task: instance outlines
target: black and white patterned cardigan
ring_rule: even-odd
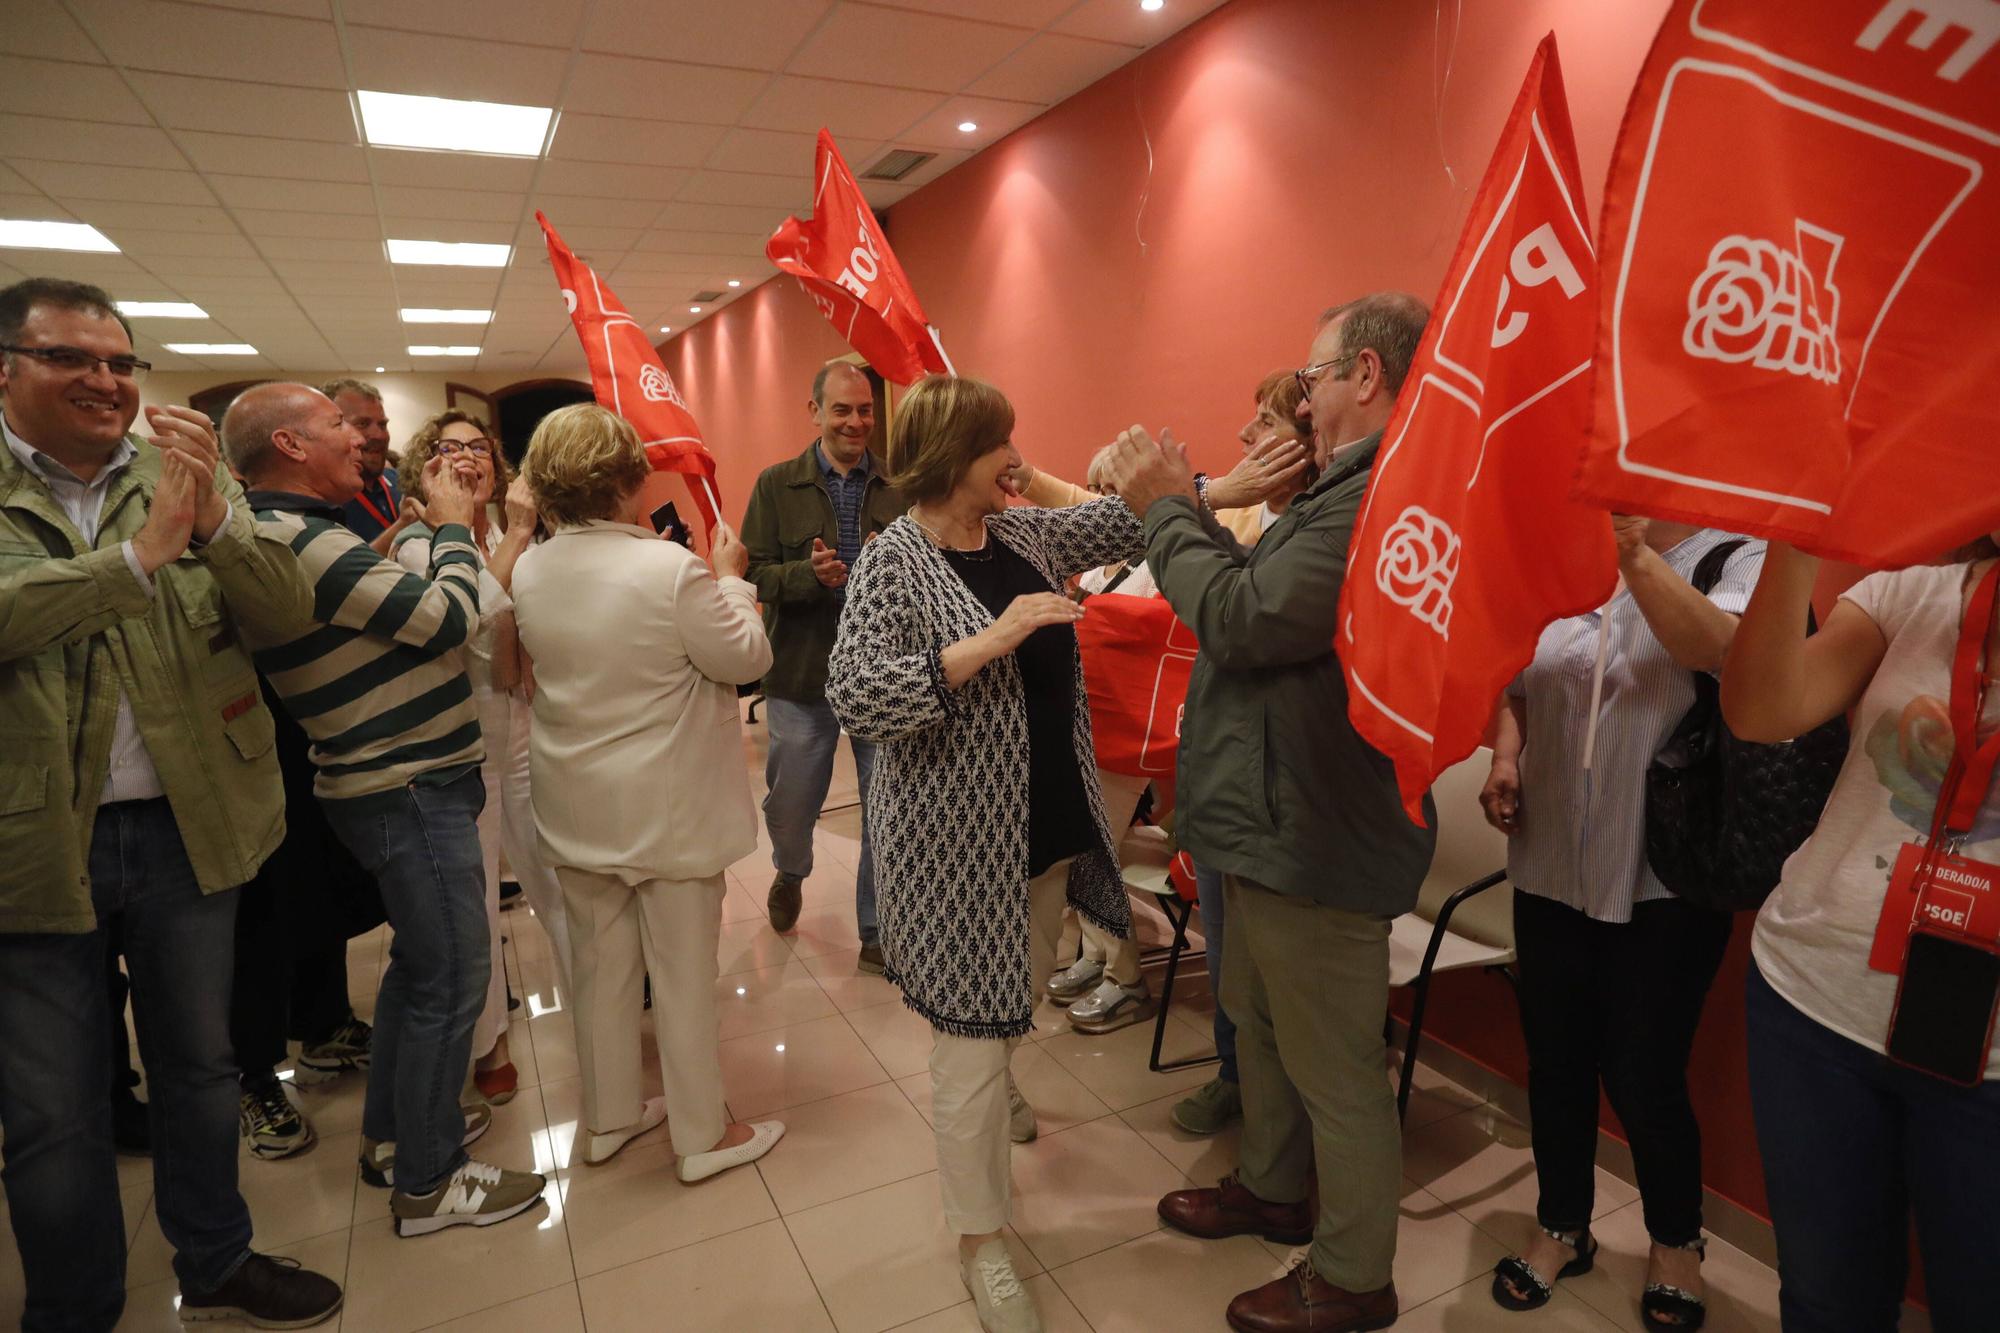
[[[955,691],[945,686],[941,649],[990,626],[994,619],[916,524],[903,516],[865,546],[850,578],[828,669],[827,698],[847,731],[878,746],[867,810],[875,868],[881,941],[891,979],[901,987],[906,1004],[943,1033],[982,1038],[1012,1038],[1028,1034],[1041,979],[1032,975],[1028,881],[1029,742],[1024,691],[1014,655],[997,658]],[[1110,498],[1062,509],[1014,508],[987,519],[988,534],[1028,560],[1058,592],[1071,575],[1143,554],[1143,527],[1123,501]],[[1098,845],[1073,861],[1067,895],[1078,911],[1119,938],[1131,933],[1130,911],[1096,776],[1088,701],[1079,657],[1075,670],[1074,748],[1098,832]]]

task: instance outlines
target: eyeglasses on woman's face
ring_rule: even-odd
[[[438,455],[447,457],[465,456],[477,459],[491,459],[496,451],[496,442],[487,437],[478,437],[468,440],[446,439],[438,441],[435,451]]]

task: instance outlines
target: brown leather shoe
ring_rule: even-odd
[[[1227,1310],[1228,1325],[1238,1333],[1357,1333],[1388,1328],[1399,1316],[1399,1302],[1392,1283],[1372,1292],[1352,1293],[1329,1283],[1314,1272],[1309,1261],[1301,1260],[1285,1276],[1236,1297]]]
[[[1258,1235],[1273,1242],[1290,1245],[1305,1244],[1312,1240],[1314,1215],[1304,1201],[1280,1204],[1263,1201],[1242,1185],[1234,1171],[1220,1180],[1218,1188],[1181,1190],[1164,1195],[1158,1206],[1158,1214],[1168,1226],[1203,1239],[1217,1239],[1239,1235]]]
[[[802,910],[802,881],[779,872],[774,876],[767,900],[767,911],[772,928],[780,934],[792,931]]]

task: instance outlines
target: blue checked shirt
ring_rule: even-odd
[[[816,460],[822,472],[836,515],[838,531],[837,553],[841,561],[851,568],[861,554],[863,506],[867,482],[872,470],[872,456],[864,450],[859,462],[843,477],[834,467],[817,441],[814,446]]]

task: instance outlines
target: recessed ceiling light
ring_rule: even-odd
[[[386,366],[376,366],[374,372],[378,374],[386,373]]]
[[[701,314],[704,308],[696,304],[695,306],[690,306],[689,310],[691,314]]]
[[[457,345],[411,345],[406,348],[409,355],[416,356],[439,356],[468,357],[477,356],[481,350],[479,346]]]
[[[425,324],[485,324],[490,322],[493,314],[491,310],[456,308],[402,308],[399,313],[403,322]]]
[[[729,279],[726,284],[729,288],[739,288],[743,285],[741,280],[735,279]]]
[[[668,333],[672,332],[672,326],[660,326],[659,332]]]
[[[377,146],[471,152],[535,158],[542,153],[554,113],[551,108],[368,91],[358,91],[356,97],[367,142]]]
[[[1164,0],[1140,0],[1140,7],[1143,11],[1150,12],[1157,12],[1164,8]]]
[[[114,304],[120,313],[133,318],[171,318],[204,319],[208,317],[206,311],[194,303],[162,301],[118,301]]]
[[[218,356],[223,355],[257,355],[258,351],[254,346],[246,343],[165,343],[166,350],[182,354]]]
[[[32,220],[0,220],[0,247],[12,248],[119,253],[119,248],[94,227],[84,223]]]
[[[512,247],[504,244],[464,243],[401,239],[389,239],[387,245],[389,258],[392,263],[483,267],[505,267],[510,260]]]
[[[976,122],[969,120],[958,122],[957,129],[963,133],[972,133],[977,131],[979,127]]]

